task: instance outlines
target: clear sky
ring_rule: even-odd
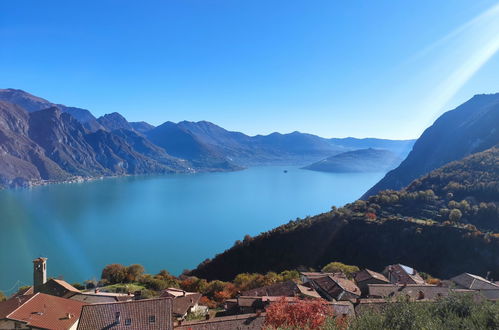
[[[144,1],[109,0],[63,1],[16,0],[0,2],[0,88],[19,88],[55,102],[89,109],[97,116],[117,110],[131,121],[144,120],[156,125],[168,120],[209,120],[226,128],[252,134],[265,134],[275,131],[284,133],[297,130],[327,137],[345,137],[416,138],[441,113],[458,105],[478,93],[499,92],[499,56],[494,56],[499,47],[499,10],[498,1],[482,0],[341,0],[178,0]]]

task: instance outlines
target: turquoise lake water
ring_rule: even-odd
[[[255,235],[296,218],[320,213],[354,200],[382,178],[383,173],[341,174],[314,172],[291,167],[277,166],[273,167],[257,167],[238,172],[115,178],[77,184],[57,184],[30,189],[0,191],[0,290],[8,290],[17,282],[28,285],[32,283],[32,259],[41,256],[48,257],[48,276],[53,277],[63,276],[66,281],[73,282],[100,277],[101,268],[110,263],[141,263],[151,274],[164,268],[177,275],[187,268],[192,269],[203,260],[223,251],[246,234]]]

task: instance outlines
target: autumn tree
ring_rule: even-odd
[[[105,267],[102,272],[101,278],[108,281],[110,284],[122,283],[126,280],[127,276],[127,267],[124,266],[120,264],[110,264]]]
[[[326,301],[321,299],[305,300],[294,299],[290,300],[283,297],[278,301],[272,304],[266,309],[265,324],[269,327],[276,329],[282,328],[301,329],[319,329],[325,322],[327,317],[332,316],[332,313],[328,307]]]
[[[0,302],[5,301],[7,298],[3,292],[1,290],[0,292]]]
[[[132,265],[131,265],[126,268],[127,274],[127,276],[126,277],[128,282],[134,282],[136,281],[144,274],[145,270],[143,266],[139,264],[134,264]]]

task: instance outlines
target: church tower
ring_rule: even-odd
[[[38,288],[42,285],[46,283],[47,279],[46,272],[46,266],[47,258],[43,258],[41,257],[33,260],[34,268],[33,277],[33,281],[34,293],[38,292]]]

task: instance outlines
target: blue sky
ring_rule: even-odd
[[[16,1],[0,1],[0,88],[20,88],[55,102],[89,109],[97,116],[117,110],[131,121],[144,120],[156,125],[168,120],[209,120],[226,128],[252,134],[265,134],[275,131],[286,133],[297,130],[327,137],[345,137],[416,138],[441,113],[458,105],[478,93],[499,92],[499,57],[494,55],[499,47],[499,11],[498,2],[486,0],[418,1],[379,0],[375,1],[212,0],[126,1],[122,0],[74,1]]]

